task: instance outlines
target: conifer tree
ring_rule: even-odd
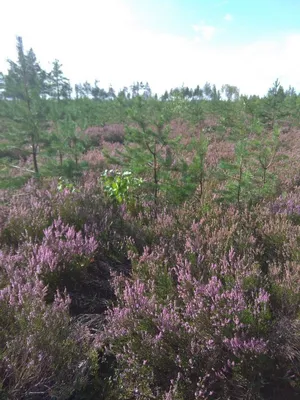
[[[160,102],[152,98],[146,99],[142,96],[135,96],[132,107],[129,111],[129,115],[134,124],[127,127],[125,137],[125,150],[112,160],[117,163],[124,166],[136,176],[144,178],[144,186],[150,194],[154,204],[154,213],[156,217],[159,203],[159,193],[164,190],[166,193],[172,184],[171,175],[170,176],[172,162],[170,158],[178,143],[178,139],[171,139],[169,135],[170,132],[169,125],[171,114],[170,110],[165,106],[164,102]]]
[[[4,96],[12,101],[8,108],[9,117],[14,123],[14,135],[10,138],[14,144],[23,147],[30,146],[33,160],[35,174],[39,172],[38,162],[37,157],[43,131],[45,127],[46,115],[45,97],[47,93],[47,86],[46,82],[47,74],[41,68],[32,49],[25,53],[22,38],[17,36],[17,51],[18,57],[16,62],[8,59],[9,65],[8,75],[4,75]]]
[[[58,60],[54,60],[52,70],[50,73],[48,77],[49,83],[49,96],[58,101],[59,101],[63,99],[69,99],[71,95],[72,91],[72,89],[70,85],[69,81],[70,80],[65,77],[61,68],[63,64],[60,64]]]
[[[187,178],[188,188],[193,192],[198,188],[198,198],[201,199],[204,189],[204,185],[206,177],[207,172],[205,162],[207,153],[208,145],[208,139],[202,136],[196,139],[194,137],[191,141],[190,146],[194,151],[194,156],[190,165],[187,170],[188,173]]]
[[[5,86],[4,77],[3,73],[0,72],[0,100],[3,100],[4,98],[4,90]]]
[[[230,162],[222,160],[219,167],[222,178],[225,182],[224,188],[221,191],[221,201],[231,203],[235,203],[239,205],[245,200],[250,200],[253,187],[253,175],[251,170],[249,167],[249,142],[246,138],[237,142],[235,146],[235,156],[234,160]]]
[[[286,112],[284,108],[284,102],[286,95],[283,88],[278,79],[274,83],[272,87],[268,90],[268,94],[262,103],[262,109],[261,113],[264,121],[266,125],[268,125],[272,130],[276,126],[281,118],[285,116]]]
[[[279,138],[280,132],[278,127],[275,127],[271,137],[269,136],[261,129],[257,131],[256,138],[252,142],[252,150],[258,165],[258,168],[261,173],[261,177],[263,185],[266,185],[268,176],[268,172],[271,167],[275,161],[279,145]]]

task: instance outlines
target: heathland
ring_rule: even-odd
[[[237,87],[226,84],[221,89],[207,82],[203,86],[174,88],[160,96],[153,93],[147,83],[138,82],[119,91],[101,88],[99,82],[76,84],[74,92],[57,59],[50,72],[42,69],[33,50],[25,51],[21,38],[17,38],[17,61],[9,60],[8,73],[0,76],[0,399],[110,400],[153,399],[163,400],[230,399],[300,399],[300,95],[291,87],[284,89],[277,79],[264,97],[242,95]]]

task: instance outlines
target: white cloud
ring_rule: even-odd
[[[199,24],[201,25],[193,25],[193,30],[197,33],[201,34],[202,38],[203,38],[206,40],[211,40],[215,34],[217,30],[217,28],[213,26],[204,24]]]
[[[231,14],[227,13],[224,17],[224,20],[230,22],[233,20],[233,16]]]
[[[242,45],[229,43],[225,46],[218,43],[216,36],[214,41],[209,41],[216,33],[216,27],[203,24],[196,25],[194,29],[199,40],[182,35],[164,34],[145,29],[134,13],[123,0],[101,1],[97,0],[73,1],[71,8],[69,2],[52,0],[51,8],[45,12],[39,0],[15,0],[14,4],[8,0],[2,9],[9,15],[15,15],[14,21],[3,18],[0,28],[0,37],[6,37],[0,43],[0,71],[6,68],[5,58],[16,59],[15,34],[23,35],[25,48],[32,47],[43,67],[49,69],[51,61],[58,58],[63,65],[64,72],[71,80],[73,84],[87,80],[93,83],[94,79],[99,79],[102,87],[108,87],[110,83],[117,89],[137,81],[148,81],[154,92],[162,93],[183,83],[189,86],[203,85],[207,81],[214,83],[220,88],[224,83],[236,85],[246,94],[265,94],[277,77],[286,88],[290,83],[300,92],[300,54],[297,50],[300,46],[300,34],[284,35],[267,41],[262,40]],[[17,7],[18,14],[12,11]]]

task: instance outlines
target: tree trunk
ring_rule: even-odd
[[[239,173],[238,186],[237,201],[238,205],[240,205],[241,189],[242,180],[243,170],[242,164],[240,164]]]
[[[157,160],[156,153],[154,153],[153,156],[153,171],[154,187],[154,212],[155,220],[157,217],[158,199],[158,181]]]
[[[39,174],[39,171],[37,159],[37,145],[33,144],[32,147],[32,151],[34,167],[34,170],[36,174]]]
[[[263,183],[266,184],[266,174],[267,170],[264,166],[263,168]]]
[[[63,160],[63,155],[59,150],[59,157],[60,165],[62,168]]]

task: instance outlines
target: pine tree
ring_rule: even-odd
[[[260,124],[257,124],[255,131],[255,136],[250,143],[250,148],[252,156],[252,169],[255,177],[256,191],[257,198],[267,197],[275,193],[276,189],[277,178],[274,169],[274,164],[280,160],[285,160],[289,157],[283,155],[279,155],[278,152],[280,140],[280,129],[276,126],[271,133],[266,132]]]
[[[49,96],[58,101],[59,101],[63,99],[70,99],[72,93],[72,89],[70,85],[69,79],[65,77],[61,68],[63,64],[60,64],[58,60],[54,60],[52,70],[50,73],[48,77],[49,83]]]
[[[33,159],[34,171],[38,174],[39,170],[37,157],[43,131],[45,127],[46,116],[45,97],[47,93],[47,86],[46,82],[47,74],[42,70],[37,61],[32,48],[26,54],[24,51],[23,42],[21,37],[17,37],[17,51],[18,57],[17,62],[8,59],[9,65],[8,75],[4,75],[4,97],[12,101],[8,108],[9,117],[14,123],[15,134],[11,138],[14,144],[23,147],[30,146]]]
[[[0,72],[0,100],[3,100],[4,98],[4,92],[5,86],[4,77],[3,73]]]
[[[70,154],[70,137],[73,133],[75,128],[73,123],[68,115],[65,119],[56,119],[57,113],[55,113],[53,120],[53,129],[50,137],[48,149],[48,155],[58,155],[59,159],[59,164],[62,168],[64,157]]]
[[[171,114],[170,110],[166,107],[164,102],[158,101],[152,98],[146,99],[142,96],[135,96],[132,107],[129,111],[129,115],[134,124],[127,127],[125,137],[125,150],[112,160],[125,167],[136,176],[144,179],[144,189],[149,193],[154,205],[154,215],[157,215],[159,203],[159,193],[164,192],[166,193],[174,183],[171,178],[171,163],[172,151],[174,151],[179,139],[172,139],[168,136],[170,132],[169,125]]]
[[[191,140],[190,147],[194,152],[194,156],[190,164],[187,169],[187,187],[191,192],[195,192],[196,188],[198,191],[198,199],[200,200],[203,194],[205,181],[207,172],[205,163],[208,147],[208,141],[205,137],[201,136],[200,138],[194,138]]]
[[[284,108],[284,103],[286,95],[283,88],[280,83],[278,79],[274,83],[272,87],[268,90],[268,94],[262,103],[263,107],[261,111],[262,117],[266,125],[272,129],[279,123],[280,119],[286,115],[286,111]]]
[[[234,160],[230,162],[226,161],[221,161],[219,168],[221,180],[225,180],[225,185],[220,194],[220,198],[222,202],[235,203],[239,206],[244,201],[251,200],[251,195],[253,188],[253,175],[249,165],[249,142],[246,138],[237,142],[235,146],[235,156]]]

